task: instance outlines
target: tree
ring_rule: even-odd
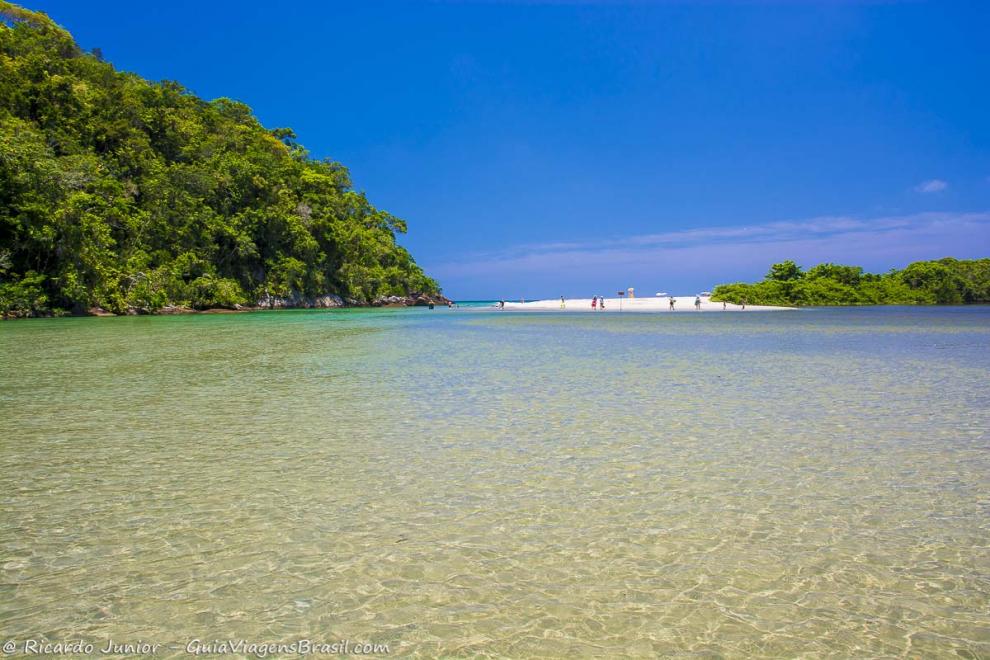
[[[808,270],[805,275],[806,279],[829,279],[837,281],[851,287],[858,286],[863,275],[863,268],[855,266],[846,266],[829,263],[824,263],[815,266]]]
[[[772,265],[765,279],[769,281],[786,282],[800,279],[803,275],[801,268],[793,260],[788,260],[783,262]]]
[[[920,289],[931,294],[938,304],[958,304],[964,302],[966,285],[965,281],[961,278],[958,272],[949,265],[941,262],[916,262],[911,264],[901,272],[900,279],[913,289]]]

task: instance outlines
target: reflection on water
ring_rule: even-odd
[[[530,315],[464,310],[293,312],[214,316],[26,321],[0,324],[0,635],[4,638],[185,641],[195,638],[283,641],[301,638],[385,642],[398,654],[530,656],[699,654],[705,656],[987,656],[990,652],[990,308],[811,311],[784,314],[645,316]]]

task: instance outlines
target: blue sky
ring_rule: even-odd
[[[228,1],[151,3],[92,0],[35,0],[26,6],[45,11],[72,32],[84,48],[98,47],[116,67],[153,79],[175,79],[204,98],[230,96],[248,103],[267,127],[291,126],[314,156],[341,160],[373,203],[407,220],[411,231],[401,240],[453,298],[584,296],[629,288],[690,294],[720,282],[759,279],[774,260],[855,262],[877,272],[929,257],[990,257],[990,2],[795,2],[393,1],[266,3]]]

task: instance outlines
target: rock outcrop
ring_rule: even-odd
[[[284,297],[264,295],[257,302],[256,307],[260,309],[311,308],[334,308],[346,306],[344,300],[335,294],[327,294],[311,297],[302,296],[294,293]]]
[[[91,316],[106,317],[110,317],[115,316],[115,314],[97,306],[93,306],[86,310],[85,314]]]
[[[450,300],[439,294],[412,293],[407,296],[390,296],[378,298],[369,303],[349,298],[345,300],[336,294],[327,294],[309,297],[293,293],[286,296],[263,295],[253,306],[234,305],[233,309],[217,308],[206,310],[174,305],[169,305],[156,309],[137,307],[129,307],[122,313],[128,315],[165,314],[207,313],[217,313],[273,309],[324,309],[346,307],[396,307],[442,305],[450,304]],[[114,316],[115,314],[99,307],[75,310],[77,315],[103,316]]]
[[[412,293],[407,296],[389,296],[376,299],[370,304],[373,306],[413,306],[446,305],[452,302],[443,295],[436,294]]]

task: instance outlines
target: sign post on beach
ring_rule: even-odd
[[[619,297],[619,310],[621,313],[622,309],[622,303],[623,297],[626,293],[623,291],[618,291],[617,293]]]

